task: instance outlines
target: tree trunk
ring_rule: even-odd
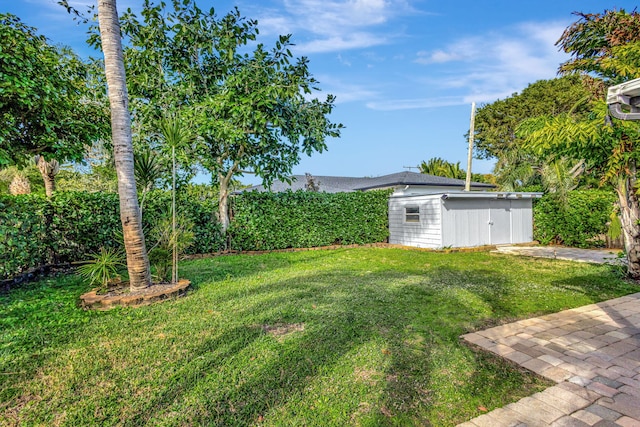
[[[55,177],[59,170],[59,166],[58,162],[54,159],[48,162],[47,162],[43,156],[38,156],[37,165],[43,179],[45,187],[45,193],[48,198],[52,197],[53,193],[56,189],[55,182]]]
[[[151,282],[151,276],[142,225],[141,215],[138,202],[134,169],[130,114],[128,108],[128,96],[126,84],[120,29],[116,5],[116,0],[98,0],[98,16],[109,98],[111,114],[112,140],[114,149],[114,157],[117,176],[121,216],[129,277],[131,290],[138,290],[149,286]]]
[[[640,208],[638,204],[639,200],[634,186],[636,179],[636,175],[635,166],[628,177],[621,177],[618,181],[616,189],[619,200],[621,223],[624,239],[625,249],[627,254],[628,266],[628,276],[635,280],[640,280]]]
[[[218,219],[221,225],[222,232],[226,237],[226,233],[229,226],[228,203],[229,182],[224,174],[218,174],[219,178],[218,182],[219,184],[219,188]],[[227,249],[226,246],[226,238],[225,241],[225,249]]]

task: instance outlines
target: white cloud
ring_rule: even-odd
[[[417,56],[414,62],[421,64],[442,63],[460,60],[463,58],[461,55],[455,52],[446,52],[442,50],[438,49],[430,53],[426,51],[420,51],[416,54]]]
[[[398,16],[414,12],[405,0],[349,0],[345,1],[329,0],[282,0],[283,9],[260,9],[258,19],[261,30],[264,34],[286,34],[295,33],[297,39],[306,40],[297,44],[296,50],[305,53],[340,51],[351,49],[372,47],[388,43],[392,33],[388,32],[383,36],[378,30],[394,18]]]
[[[322,76],[318,76],[318,80],[322,83],[323,90],[322,93],[330,93],[336,97],[336,104],[358,101],[364,101],[379,98],[381,93],[359,84],[346,83],[343,81],[327,75]]]
[[[364,48],[376,45],[386,44],[386,38],[377,36],[371,33],[352,33],[333,36],[334,37],[316,39],[305,43],[300,43],[296,45],[296,50],[308,53],[321,53],[347,50],[357,48]]]
[[[425,99],[386,101],[382,103],[369,103],[369,108],[381,109],[422,108],[451,105],[458,100],[460,104],[475,101],[479,103],[494,101],[520,91],[529,84],[541,79],[555,78],[559,64],[566,59],[566,54],[558,51],[555,42],[566,27],[567,22],[528,22],[499,31],[490,32],[482,35],[459,39],[445,46],[429,50],[418,51],[413,62],[429,67],[429,78],[422,79],[421,83],[435,95],[443,92],[444,96],[436,96]],[[461,94],[457,98],[450,94]]]

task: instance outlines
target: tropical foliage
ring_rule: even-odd
[[[140,17],[129,10],[122,16],[121,25],[125,47],[124,54],[131,102],[137,133],[148,143],[158,131],[167,111],[181,111],[180,119],[191,123],[193,133],[200,136],[190,144],[191,157],[182,156],[182,166],[188,168],[198,163],[211,173],[213,182],[219,187],[219,218],[224,230],[228,223],[227,202],[233,177],[243,173],[254,173],[268,183],[276,179],[287,179],[301,155],[324,150],[326,137],[338,137],[341,125],[331,123],[327,117],[333,108],[334,98],[330,95],[323,101],[313,97],[318,82],[310,75],[307,58],[294,58],[290,50],[291,36],[280,36],[272,49],[255,42],[258,34],[257,22],[243,17],[237,9],[219,18],[213,9],[204,12],[191,0],[174,0],[168,4],[145,1]],[[95,33],[89,40],[96,47],[101,42]]]
[[[466,180],[466,171],[460,167],[460,162],[454,163],[450,162],[438,157],[436,157],[420,163],[418,167],[420,173],[437,176]],[[490,175],[472,173],[472,181],[479,182],[491,182],[493,177]]]
[[[576,160],[583,159],[600,177],[601,182],[613,185],[618,196],[618,202],[628,261],[628,273],[632,278],[640,279],[640,210],[637,193],[637,165],[640,158],[640,148],[637,143],[640,137],[640,124],[636,122],[613,120],[606,120],[608,110],[603,100],[588,102],[589,114],[576,114],[572,111],[552,116],[543,116],[526,121],[520,128],[519,134],[526,139],[527,147],[540,155],[561,156]],[[578,14],[579,20],[566,29],[558,43],[572,58],[560,67],[562,73],[590,73],[599,76],[609,85],[640,76],[640,14],[614,10],[598,14]]]
[[[424,174],[460,179],[466,179],[466,173],[460,166],[460,162],[454,163],[450,162],[438,157],[436,157],[420,163],[419,168],[420,173]]]
[[[173,230],[170,210],[172,195],[169,191],[153,190],[147,196],[143,217],[143,228],[148,231],[150,249],[157,265],[170,256],[175,243],[179,253],[200,254],[223,251],[228,240],[234,250],[262,250],[342,244],[383,242],[388,237],[387,220],[387,191],[335,194],[308,192],[274,194],[270,193],[245,193],[234,196],[233,207],[234,216],[226,236],[215,216],[217,193],[207,186],[186,186],[177,194],[177,227]],[[41,194],[14,196],[0,195],[0,235],[5,236],[0,241],[0,280],[48,263],[61,263],[86,260],[88,254],[100,252],[101,248],[122,250],[122,235],[119,219],[118,195],[111,193],[57,192],[50,199]]]
[[[33,28],[22,23],[18,17],[8,14],[0,14],[0,93],[0,115],[2,122],[0,129],[0,166],[11,164],[25,164],[37,153],[48,161],[82,160],[85,145],[106,134],[108,127],[107,114],[104,101],[104,88],[98,84],[94,65],[84,62],[68,48],[54,47]]]

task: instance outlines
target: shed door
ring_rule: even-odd
[[[490,218],[489,220],[491,244],[507,244],[512,242],[511,235],[511,222],[510,201],[506,200],[492,200],[490,203]]]

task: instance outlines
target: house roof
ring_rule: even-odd
[[[412,172],[405,171],[377,177],[350,177],[328,176],[313,176],[314,181],[319,187],[319,191],[330,193],[360,191],[410,185],[412,186],[433,187],[443,187],[462,188],[466,185],[464,180],[443,177]],[[277,180],[273,182],[269,190],[273,192],[304,190],[307,182],[306,175],[293,175],[291,184]],[[472,187],[477,190],[484,190],[496,188],[492,184],[472,182]],[[248,188],[242,191],[268,191],[263,185],[256,185]]]

